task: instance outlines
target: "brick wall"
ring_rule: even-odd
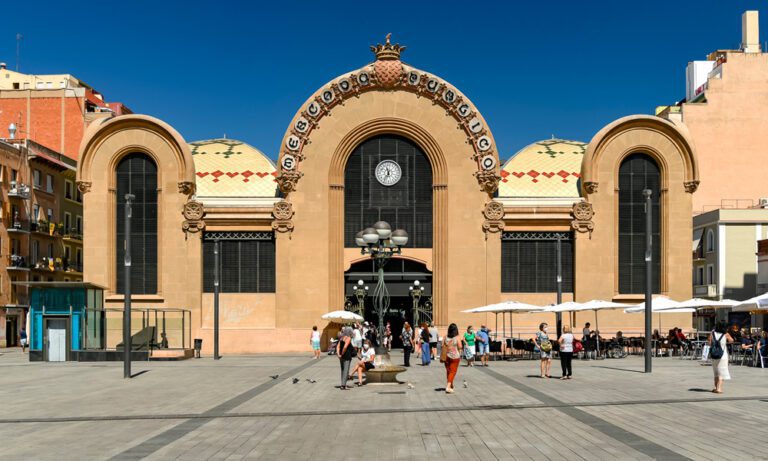
[[[29,138],[55,151],[61,152],[71,158],[77,159],[80,143],[82,139],[85,127],[84,117],[82,111],[82,99],[70,96],[62,98],[63,91],[39,92],[33,92],[34,96],[28,99],[26,91],[16,91],[24,97],[9,97],[9,92],[4,92],[0,100],[0,137],[4,138],[8,137],[8,127],[12,121],[17,124],[17,133],[16,137],[20,139]],[[28,117],[27,112],[29,107],[29,126],[27,126]],[[50,93],[52,96],[46,96],[42,93]]]

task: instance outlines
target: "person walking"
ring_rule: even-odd
[[[341,374],[341,381],[340,390],[348,390],[347,382],[352,358],[354,354],[353,351],[353,346],[351,345],[352,327],[345,327],[341,337],[336,346],[336,353],[340,360]]]
[[[454,381],[461,358],[460,350],[462,350],[464,343],[463,339],[459,336],[459,331],[456,324],[452,323],[448,328],[446,336],[443,340],[441,347],[441,362],[444,362],[446,370],[446,386],[445,391],[448,395],[454,393]]]
[[[464,339],[465,347],[464,346],[465,357],[468,367],[473,367],[475,358],[475,346],[476,336],[473,329],[471,324],[464,335]]]
[[[481,361],[481,366],[488,367],[488,362],[490,351],[490,337],[489,332],[485,325],[481,325],[480,330],[476,334],[477,344],[478,350],[478,354]]]
[[[355,350],[359,352],[361,350],[363,342],[363,332],[362,334],[363,328],[358,322],[353,329],[351,339],[351,343]]]
[[[318,330],[317,326],[313,326],[312,331],[310,338],[310,342],[314,355],[314,359],[320,359],[320,334]]]
[[[540,364],[541,378],[550,378],[551,363],[552,355],[552,345],[547,334],[548,324],[546,323],[540,323],[539,330],[533,338],[536,352],[537,350],[540,354]]]
[[[413,349],[414,345],[413,331],[409,323],[405,322],[401,333],[400,338],[403,344],[404,362],[404,367],[410,367],[410,355]]]
[[[421,358],[421,334],[423,329],[422,326],[424,324],[414,324],[416,331],[413,337],[414,341],[414,348],[417,358]]]
[[[439,334],[438,329],[434,326],[433,322],[429,322],[430,343],[429,344],[431,352],[431,357],[434,361],[437,357],[437,346],[439,339]]]
[[[25,326],[22,326],[19,334],[20,344],[22,348],[22,353],[25,353],[26,349],[28,345],[28,337],[27,332],[25,328]]]
[[[727,344],[735,342],[733,338],[727,331],[727,325],[723,322],[719,322],[710,334],[708,340],[709,347],[712,360],[712,367],[714,375],[714,386],[713,393],[722,394],[724,380],[731,380],[728,366],[729,360],[727,348]]]
[[[561,380],[572,379],[572,362],[574,351],[574,342],[575,340],[570,326],[563,326],[563,333],[558,340],[560,346],[559,353],[561,362],[562,374]]]
[[[431,362],[430,337],[429,329],[426,323],[422,323],[421,334],[420,338],[421,352],[422,366],[429,366]]]

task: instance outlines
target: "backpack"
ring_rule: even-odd
[[[718,340],[715,336],[715,332],[713,330],[712,335],[713,340],[711,345],[709,354],[712,359],[718,360],[722,358],[724,354],[724,351],[720,342],[724,334],[722,334]]]

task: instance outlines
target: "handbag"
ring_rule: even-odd
[[[444,342],[441,348],[440,359],[440,363],[444,363],[447,361],[447,357],[448,349],[445,343],[446,342]]]
[[[577,340],[575,340],[573,344],[573,349],[574,353],[578,353],[582,351],[583,351],[583,346],[581,342]]]

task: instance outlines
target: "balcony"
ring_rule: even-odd
[[[38,235],[43,235],[51,237],[61,237],[62,231],[63,226],[57,225],[44,220],[40,220],[30,224],[30,228],[32,232]]]
[[[26,200],[30,198],[30,187],[22,183],[18,184],[17,185],[15,181],[11,181],[10,188],[8,192],[8,198],[18,198]]]
[[[71,263],[65,260],[62,265],[62,269],[64,272],[81,274],[83,271],[83,267],[81,263]]]
[[[21,293],[11,292],[10,302],[3,307],[10,308],[29,308],[29,295],[25,293]]]
[[[64,271],[64,265],[61,258],[53,258],[43,257],[33,265],[32,270],[48,272],[60,271]]]
[[[83,238],[81,230],[74,228],[73,228],[68,231],[64,231],[63,235],[63,239],[67,241],[82,242]]]
[[[6,264],[7,265],[6,269],[10,271],[29,271],[28,257],[14,254],[7,257]]]
[[[7,230],[10,233],[30,233],[30,225],[29,221],[17,218],[8,218],[3,220]]]
[[[693,293],[695,297],[716,298],[718,295],[717,285],[713,284],[707,285],[695,285],[694,288]]]

